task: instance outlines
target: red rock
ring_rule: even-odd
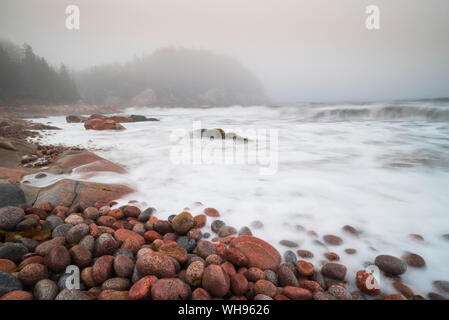
[[[343,241],[340,237],[333,235],[324,235],[323,238],[324,242],[329,245],[333,245],[337,246],[342,244],[343,242]]]
[[[245,255],[239,250],[235,248],[229,248],[226,252],[226,259],[234,265],[239,267],[246,266],[248,262],[248,261]]]
[[[122,219],[124,216],[124,214],[121,209],[117,208],[116,209],[112,209],[108,211],[107,216],[113,217],[115,219]]]
[[[244,275],[243,274],[239,274],[235,273],[230,279],[231,279],[231,286],[233,294],[239,296],[243,295],[247,292],[249,288],[248,281]]]
[[[111,277],[113,271],[113,267],[114,257],[110,255],[105,255],[98,258],[93,265],[92,270],[92,279],[97,283],[102,283]]]
[[[177,234],[175,233],[166,233],[165,235],[164,233],[163,240],[167,240],[176,242],[177,236]]]
[[[84,126],[86,130],[92,129],[95,130],[120,130],[125,128],[118,123],[117,123],[113,120],[93,119],[84,122]]]
[[[52,211],[53,209],[53,207],[51,203],[47,201],[48,202],[43,202],[37,205],[36,207],[39,209],[41,209],[47,212],[48,213]]]
[[[104,290],[98,295],[97,299],[100,300],[128,300],[128,291],[108,290]]]
[[[260,269],[255,267],[250,267],[244,274],[247,279],[252,282],[255,282],[262,279],[265,279],[265,275],[263,271],[263,270]]]
[[[158,280],[157,277],[150,275],[151,276],[146,276],[141,279],[138,281],[130,288],[128,298],[129,296],[129,300],[149,300],[151,297],[151,288],[154,283]]]
[[[0,271],[3,272],[8,272],[16,268],[17,267],[15,263],[12,261],[8,259],[0,259]]]
[[[402,258],[409,266],[417,268],[422,268],[426,266],[425,260],[420,256],[420,255],[409,252],[405,252]]]
[[[91,287],[95,287],[97,284],[93,278],[92,273],[93,267],[86,267],[88,268],[84,268],[81,272],[81,279],[86,286]]]
[[[412,289],[411,289],[407,286],[403,284],[398,282],[394,282],[392,285],[397,291],[403,295],[408,298],[412,298],[415,294]]]
[[[197,228],[201,228],[205,226],[206,222],[206,215],[202,214],[193,217],[194,222],[194,226]]]
[[[159,234],[163,235],[174,231],[169,221],[162,220],[158,220],[154,222],[153,229],[159,233]],[[154,218],[155,218],[154,216],[149,219]]]
[[[203,288],[209,292],[216,297],[222,297],[226,295],[229,291],[230,287],[230,281],[229,277],[225,271],[220,266],[216,265],[210,265],[205,268],[203,275],[202,284]]]
[[[162,239],[162,236],[160,234],[153,230],[149,230],[151,231],[147,231],[144,235],[144,239],[150,242],[152,242],[157,239]]]
[[[277,289],[275,285],[269,281],[265,280],[258,280],[254,285],[254,291],[255,295],[260,294],[262,294],[268,296],[272,298],[277,294]]]
[[[134,206],[126,206],[123,212],[126,217],[132,217],[136,218],[140,215],[141,211],[138,207]]]
[[[290,300],[289,298],[284,295],[278,294],[274,296],[274,300]]]
[[[308,290],[303,288],[289,286],[285,286],[282,290],[281,294],[293,300],[311,300],[313,296],[311,291]]]
[[[205,208],[204,211],[205,214],[210,217],[220,217],[220,213],[215,209],[213,208]]]
[[[128,221],[120,220],[121,221],[116,221],[112,226],[113,229],[116,230],[121,229],[125,229],[132,230],[133,229],[133,225],[129,222]]]
[[[356,253],[357,252],[356,249],[350,248],[348,248],[344,250],[346,252],[344,253],[350,254],[351,254],[351,255]]]
[[[44,259],[42,256],[38,255],[34,256],[32,256],[23,260],[19,265],[18,268],[21,269],[25,266],[33,263],[42,264],[44,264]]]
[[[379,285],[377,281],[374,276],[370,273],[364,270],[361,270],[357,272],[356,277],[356,284],[358,289],[362,292],[367,294],[371,296],[376,296],[380,294]]]
[[[115,272],[119,277],[123,277],[125,278],[131,275],[133,271],[134,267],[134,263],[132,259],[124,255],[120,254],[115,257],[114,261],[113,266]]]
[[[299,281],[299,286],[312,292],[312,294],[315,294],[317,292],[323,292],[324,290],[320,285],[318,282],[310,280],[304,279],[303,279]]]
[[[0,300],[33,300],[33,298],[32,294],[26,291],[19,290],[15,290],[8,293],[7,293],[0,298]]]
[[[281,262],[281,257],[279,253],[276,249],[266,242],[258,238],[250,236],[239,236],[232,241],[229,248],[235,248],[241,251],[247,258],[249,267],[257,267],[263,270],[270,269],[276,272]]]
[[[44,265],[40,264],[34,264],[36,263],[32,264],[29,264],[24,267],[18,274],[18,279],[24,284],[28,286],[31,286],[43,279],[47,279],[49,274],[47,269]]]
[[[333,252],[327,252],[323,254],[328,260],[332,261],[336,261],[340,260],[340,259],[339,255]]]
[[[53,248],[52,248],[44,258],[44,263],[47,267],[53,271],[58,272],[64,271],[69,264],[70,266],[71,258],[69,251],[63,246],[58,246]]]
[[[202,288],[196,288],[192,293],[192,300],[211,300],[212,298],[208,292]]]
[[[97,223],[102,226],[111,227],[116,221],[117,220],[113,217],[109,215],[107,216],[101,216],[97,219]]]
[[[280,244],[287,247],[291,248],[295,248],[299,246],[296,242],[288,240],[282,240],[278,243]]]
[[[136,240],[136,242],[140,244],[140,246],[144,245],[145,244],[145,240],[144,237],[133,231],[125,229],[119,229],[114,232],[114,238],[118,240],[119,241],[125,242],[127,240],[132,239]]]
[[[226,257],[226,253],[227,249],[225,245],[220,243],[221,244],[214,244],[214,245],[216,248],[216,254],[220,256],[220,257],[224,259]]]
[[[176,216],[172,221],[172,226],[175,231],[180,234],[186,234],[189,230],[193,228],[195,223],[192,216],[189,212],[185,211],[177,215]]]
[[[84,247],[80,245],[74,245],[69,251],[70,254],[75,264],[81,267],[85,267],[89,265],[91,261],[92,257],[92,255],[90,251]]]
[[[169,257],[164,254],[157,252],[152,253],[148,253],[138,258],[136,263],[136,267],[140,274],[145,275],[154,275],[159,278],[169,278],[174,277],[176,273],[174,264]]]
[[[314,256],[315,255],[311,252],[307,250],[297,250],[298,257],[299,256],[303,258],[313,258]]]
[[[151,290],[151,296],[153,300],[184,300],[188,298],[189,294],[189,290],[187,284],[181,280],[176,278],[167,278],[158,280],[152,285]]]
[[[406,298],[401,295],[393,294],[389,295],[384,296],[384,300],[407,300]]]
[[[113,120],[118,123],[126,123],[131,121],[131,119],[127,117],[123,116],[111,116],[106,119]]]
[[[301,275],[305,276],[309,276],[313,275],[314,271],[314,267],[313,264],[308,262],[304,260],[299,260],[296,265],[298,271]]]
[[[227,273],[229,277],[231,277],[237,273],[233,264],[228,261],[227,261],[223,263],[222,262],[221,266],[226,273]]]
[[[39,208],[28,208],[24,211],[28,214],[33,214],[37,215],[40,219],[45,220],[48,216],[47,212],[43,209]]]
[[[159,248],[159,252],[161,252],[172,258],[176,259],[179,263],[184,264],[187,260],[187,253],[186,249],[182,247],[175,243],[174,244],[170,244],[168,245],[164,244]]]
[[[347,270],[347,268],[343,265],[335,263],[327,263],[322,267],[321,271],[323,275],[329,278],[339,280],[344,280]]]

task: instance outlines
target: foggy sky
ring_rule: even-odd
[[[31,45],[36,53],[56,65],[63,62],[72,68],[79,69],[107,62],[122,62],[164,46],[180,46],[209,49],[216,53],[235,57],[260,78],[269,96],[281,102],[305,101],[378,100],[409,98],[425,98],[449,96],[449,1],[443,0],[188,0],[0,0],[0,36],[21,45],[25,42]],[[365,7],[371,3],[381,8],[381,30],[371,32],[365,28]],[[79,5],[81,13],[81,30],[71,31],[65,28],[65,7],[70,4]]]

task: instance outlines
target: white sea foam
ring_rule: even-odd
[[[122,203],[132,199],[143,201],[158,209],[158,216],[164,218],[180,212],[185,207],[190,207],[193,214],[201,213],[202,207],[193,206],[194,201],[202,201],[206,207],[217,207],[226,223],[238,228],[259,219],[265,224],[263,229],[253,231],[255,235],[269,241],[283,253],[288,249],[277,244],[283,239],[299,242],[301,249],[308,249],[315,253],[314,264],[325,259],[322,254],[329,250],[340,255],[342,263],[348,266],[348,275],[353,282],[357,270],[362,269],[365,262],[373,262],[377,254],[390,254],[400,257],[406,250],[422,255],[428,264],[424,270],[410,268],[401,278],[419,294],[425,295],[432,289],[432,280],[448,280],[449,244],[441,235],[449,233],[449,107],[442,105],[409,103],[411,104],[314,106],[269,108],[264,106],[195,109],[179,108],[138,108],[126,110],[126,114],[143,114],[160,118],[160,122],[125,123],[126,131],[86,131],[82,124],[68,124],[63,117],[51,117],[45,120],[64,129],[45,137],[44,142],[55,144],[79,145],[89,148],[101,148],[98,154],[127,168],[130,174],[122,176],[103,174],[92,179],[104,182],[127,182],[139,191],[123,199]],[[170,133],[176,129],[192,129],[192,121],[199,121],[206,127],[236,131],[251,128],[279,129],[279,171],[273,176],[260,176],[257,166],[245,165],[175,165],[170,162]],[[342,246],[325,248],[316,243],[313,238],[295,228],[297,224],[320,234],[335,234],[345,239]],[[363,231],[362,237],[356,239],[342,232],[341,227],[347,223]],[[426,238],[424,243],[413,241],[407,236],[415,232]],[[386,292],[395,293],[388,281],[384,278],[381,285]],[[345,253],[344,248],[357,248],[357,254],[352,256]],[[82,177],[75,173],[74,178]]]

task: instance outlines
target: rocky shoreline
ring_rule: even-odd
[[[24,176],[33,173],[58,175],[74,171],[91,176],[103,171],[125,174],[125,169],[88,151],[76,147],[46,146],[26,142],[26,138],[36,134],[30,123],[5,118],[8,125],[2,125],[0,146],[2,153],[7,152],[8,156],[0,157],[0,175],[0,300],[218,300],[355,300],[376,299],[391,300],[444,299],[449,293],[449,281],[434,281],[435,292],[429,292],[426,298],[417,294],[400,279],[408,268],[423,268],[426,262],[419,256],[410,252],[401,258],[379,254],[372,264],[378,267],[384,275],[394,279],[395,292],[384,292],[378,288],[374,275],[362,269],[355,274],[349,274],[345,265],[338,263],[340,256],[329,251],[320,265],[306,261],[315,255],[307,250],[297,250],[297,243],[283,239],[280,244],[288,248],[283,254],[264,240],[253,236],[251,229],[260,228],[263,222],[258,222],[239,228],[227,225],[220,213],[215,208],[204,208],[202,214],[193,216],[189,208],[164,220],[156,218],[157,210],[142,203],[131,201],[126,205],[119,206],[115,200],[133,192],[130,186],[97,183],[64,179],[45,187],[34,187],[21,181]],[[95,115],[85,119],[72,117],[73,122],[83,122],[86,129],[102,130],[117,129],[116,125],[129,120]],[[70,273],[65,273],[68,266],[77,266],[80,276],[80,290],[69,288]],[[322,242],[329,247],[342,245],[343,239],[334,235],[323,235]],[[359,232],[349,225],[342,228],[349,235],[357,237]],[[352,284],[359,289],[353,292],[346,289]],[[347,248],[347,254],[355,254],[356,250]],[[318,238],[317,234],[309,230],[308,235]],[[196,202],[195,207],[204,207],[202,203]]]

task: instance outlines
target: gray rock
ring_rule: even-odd
[[[52,216],[47,217],[42,226],[42,230],[45,230],[54,229],[58,226],[64,224],[64,221],[59,216],[55,215],[50,215]]]
[[[198,241],[193,253],[194,253],[198,254],[201,258],[205,259],[208,256],[212,254],[216,254],[216,247],[211,242],[202,240],[200,241]]]
[[[18,231],[21,231],[33,229],[37,227],[38,223],[37,219],[27,218],[17,224],[15,229]]]
[[[186,249],[188,251],[186,252],[190,252],[195,248],[196,244],[196,241],[193,239],[186,236],[180,236],[176,241],[178,245]]]
[[[140,280],[143,276],[139,273],[136,267],[134,267],[133,273],[131,279],[132,282],[135,283]]]
[[[92,300],[88,295],[83,292],[79,290],[73,289],[65,289],[59,293],[56,297],[55,300]]]
[[[59,289],[59,291],[63,291],[63,290],[67,289],[67,279],[72,276],[74,275],[70,273],[66,273],[62,272],[64,273],[59,274],[58,284],[57,285]],[[83,282],[80,282],[80,290],[82,290],[86,289],[86,288]]]
[[[90,233],[90,227],[85,224],[79,224],[74,226],[66,233],[66,234],[65,238],[68,244],[76,243],[79,243],[84,237]]]
[[[19,280],[14,276],[8,273],[0,271],[0,296],[2,296],[7,293],[13,291],[18,290],[22,290],[23,288],[21,281]]]
[[[10,231],[14,230],[17,224],[22,220],[25,215],[25,214],[24,210],[18,207],[8,206],[7,206],[0,209],[0,230],[6,230]]]
[[[0,208],[1,208],[9,206],[16,206],[21,205],[26,203],[25,195],[23,191],[18,185],[14,184],[2,184],[4,183],[0,184]]]
[[[33,252],[35,249],[39,244],[39,242],[35,240],[29,238],[23,237],[22,237],[18,239],[14,241],[14,242],[22,244],[27,248],[29,252]]]
[[[268,269],[264,271],[265,277],[266,280],[269,281],[275,285],[276,287],[279,286],[278,276],[277,275],[274,271]]]
[[[262,294],[257,294],[254,298],[253,300],[272,300],[274,299],[266,295]]]
[[[35,298],[38,300],[54,300],[58,294],[59,290],[58,289],[58,285],[54,281],[47,279],[43,279],[36,283],[34,289],[33,293]]]
[[[286,262],[293,263],[295,266],[297,262],[297,258],[296,255],[293,251],[289,250],[286,250],[284,254],[284,261]]]
[[[251,236],[253,235],[249,227],[245,226],[241,228],[238,233],[239,236],[245,235],[247,236]]]
[[[225,222],[221,220],[217,219],[218,220],[213,221],[211,225],[211,230],[216,233],[223,227],[225,226]]]
[[[353,299],[351,293],[343,287],[338,285],[334,285],[330,287],[327,292],[339,300],[351,300]]]
[[[149,121],[160,121],[159,119],[155,118],[147,118],[146,116],[140,115],[131,115],[130,118],[132,122],[136,122]]]
[[[156,212],[156,209],[151,207],[150,207],[141,212],[138,217],[138,221],[145,222]]]
[[[326,289],[326,285],[324,277],[322,273],[318,271],[315,270],[313,275],[312,276],[312,280],[317,282],[325,291]]]
[[[94,251],[95,245],[95,238],[91,235],[86,235],[79,243],[79,244],[87,249],[92,252]]]
[[[376,257],[375,261],[375,265],[376,265],[383,271],[390,274],[395,275],[399,275],[405,273],[407,269],[407,264],[403,261],[400,259],[390,255],[380,255]]]
[[[72,224],[60,224],[62,225],[58,225],[55,229],[54,227],[52,234],[52,238],[61,237],[65,237],[67,233],[73,226]]]
[[[12,243],[14,244],[3,245],[5,246],[0,247],[0,259],[8,259],[14,261],[17,265],[17,263],[21,262],[22,258],[28,251],[27,247],[25,245],[17,243]]]
[[[129,279],[125,278],[115,277],[116,278],[111,278],[103,282],[101,286],[102,290],[117,290],[121,291],[129,289],[131,285],[131,281]]]
[[[279,283],[282,287],[289,286],[299,287],[298,281],[294,273],[287,265],[283,264],[278,269],[277,274],[279,282]]]

